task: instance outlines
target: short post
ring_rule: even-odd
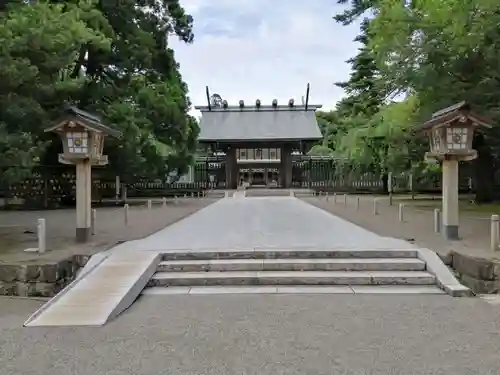
[[[388,172],[388,178],[387,176],[388,181],[387,182],[389,197],[389,205],[393,206],[393,183],[392,172]]]
[[[330,193],[326,192],[326,195],[325,198],[327,202],[329,199],[329,194]]]
[[[347,204],[347,194],[344,194],[343,197],[343,203],[345,207]]]
[[[184,199],[188,198],[187,197],[187,194],[184,194]]]
[[[37,232],[38,248],[38,252],[41,253],[45,253],[46,249],[46,224],[45,219],[41,218],[37,220]]]
[[[338,203],[337,202],[337,193],[334,193],[334,204]]]
[[[125,204],[124,207],[124,219],[125,225],[128,225],[129,219],[129,204]]]
[[[360,207],[360,198],[358,197],[356,197],[356,211],[358,211]]]
[[[174,197],[174,204],[177,205],[178,205],[178,198],[176,194]]]
[[[404,222],[404,204],[402,203],[399,204],[398,218],[399,222]]]
[[[167,201],[166,197],[163,197],[162,200],[162,206],[164,209],[165,207],[166,209]]]
[[[96,231],[96,219],[97,211],[96,209],[92,209],[91,218],[91,235],[95,235]]]
[[[499,250],[500,238],[500,219],[499,215],[492,215],[491,218],[491,230],[490,234],[491,244],[491,250],[493,251],[497,251]]]
[[[441,213],[440,209],[436,208],[435,210],[434,208],[434,232],[436,233],[440,233],[441,231]]]
[[[378,215],[378,199],[376,198],[374,198],[373,203],[373,215]]]
[[[150,198],[147,202],[147,206],[148,210],[151,210],[152,208],[152,201]]]
[[[194,198],[194,192],[191,192],[191,198]]]

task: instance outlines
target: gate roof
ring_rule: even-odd
[[[198,138],[199,142],[214,142],[221,141],[226,142],[249,141],[281,141],[318,140],[323,137],[317,122],[315,112],[322,105],[307,105],[294,106],[284,105],[274,107],[261,105],[260,107],[253,106],[249,107],[229,106],[225,108],[217,107],[200,106],[194,107],[202,112],[202,117],[200,123],[200,133]]]

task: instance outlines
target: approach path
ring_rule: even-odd
[[[271,248],[298,248],[305,247],[334,249],[343,247],[364,249],[381,248],[397,248],[404,249],[413,247],[405,241],[385,238],[328,213],[293,197],[258,197],[241,199],[223,199],[172,225],[144,239],[128,242],[118,246],[116,250],[127,249],[150,250],[218,248],[223,249],[234,249],[264,247]]]
[[[500,367],[500,308],[477,298],[453,298],[445,295],[197,295],[143,296],[117,319],[100,328],[21,328],[22,323],[42,302],[31,300],[0,299],[0,375],[47,375],[51,374],[84,375],[234,374],[257,375],[294,374],[431,375],[497,375]],[[224,199],[173,225],[145,239],[119,245],[115,251],[125,248],[144,250],[186,248],[227,248],[309,246],[329,248],[339,247],[362,248],[412,246],[402,241],[383,238],[294,198],[249,198],[245,199]]]

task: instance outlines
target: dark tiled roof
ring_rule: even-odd
[[[316,120],[315,109],[321,107],[316,105],[310,105],[306,111],[304,106],[297,106],[293,107],[283,106],[276,108],[269,106],[263,106],[258,110],[254,107],[245,107],[241,110],[239,107],[213,108],[210,112],[207,107],[195,107],[203,112],[200,124],[200,130],[199,141],[234,141],[241,140],[245,141],[288,140],[316,140],[321,139],[322,135]]]
[[[122,132],[109,127],[103,124],[100,117],[96,115],[82,110],[74,106],[68,106],[65,111],[65,118],[70,119],[72,118],[83,123],[87,127],[111,136],[118,138],[122,138]],[[57,124],[49,128],[45,129],[45,132],[50,132],[55,130],[59,127],[59,123],[63,120],[61,118]]]

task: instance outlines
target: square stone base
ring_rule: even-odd
[[[76,228],[76,242],[81,243],[87,242],[91,236],[91,228],[89,227],[87,228]]]
[[[443,224],[442,227],[442,233],[444,238],[448,240],[459,240],[459,229],[458,225],[447,225]]]

